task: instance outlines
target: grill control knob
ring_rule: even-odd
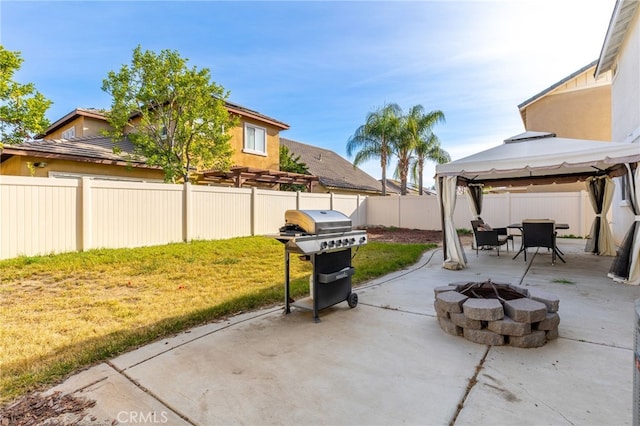
[[[359,243],[361,244],[365,242],[366,242],[366,236],[365,238],[364,236],[360,238]]]
[[[356,240],[354,239],[356,238],[350,238],[349,242],[350,244],[354,244]]]
[[[326,241],[322,241],[320,245],[321,249],[326,249],[328,245]]]
[[[336,242],[336,246],[339,247],[342,245],[342,240],[338,239]]]
[[[336,241],[332,240],[328,242],[328,246],[330,247],[334,247],[335,246],[335,242]]]
[[[343,240],[343,244],[346,245],[350,244],[349,243],[349,239],[344,238],[346,239]]]

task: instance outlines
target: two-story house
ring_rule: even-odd
[[[103,111],[95,109],[77,108],[52,124],[38,139],[17,145],[5,145],[0,160],[0,174],[49,177],[73,177],[88,176],[112,179],[152,181],[163,181],[164,173],[159,168],[147,166],[142,158],[132,156],[133,146],[126,137],[119,145],[122,151],[119,155],[113,152],[113,144],[110,138],[102,136],[102,132],[110,128]],[[231,170],[220,173],[213,171],[199,176],[200,183],[208,183],[240,186],[244,185],[273,187],[279,183],[302,183],[309,184],[317,179],[279,172],[279,133],[290,128],[287,124],[253,110],[230,102],[225,102],[227,110],[239,118],[239,125],[229,130],[233,152]]]
[[[524,127],[528,131],[553,132],[559,137],[569,138],[607,141],[611,140],[611,72],[603,73],[596,78],[594,74],[598,60],[587,65],[526,100],[518,106]]]

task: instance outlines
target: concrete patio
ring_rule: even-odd
[[[540,425],[623,425],[632,423],[633,342],[635,326],[634,301],[640,297],[640,288],[615,283],[606,277],[612,258],[584,254],[584,240],[560,239],[559,245],[567,262],[551,266],[551,257],[545,250],[512,260],[513,252],[481,251],[479,255],[465,246],[470,267],[459,272],[442,269],[442,250],[427,252],[416,266],[375,280],[356,290],[361,303],[351,310],[345,302],[320,312],[321,323],[314,323],[310,312],[296,310],[285,316],[281,307],[243,314],[223,322],[206,325],[141,348],[81,372],[49,391],[58,390],[97,401],[82,424],[261,425],[399,425],[492,425],[499,424]],[[524,349],[507,346],[483,346],[441,331],[434,310],[434,288],[454,282],[489,279],[552,292],[560,298],[560,337],[539,348]]]

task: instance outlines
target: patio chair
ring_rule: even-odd
[[[476,231],[481,230],[496,230],[499,236],[506,236],[507,240],[512,242],[512,248],[514,248],[514,242],[513,235],[509,234],[506,227],[494,228],[490,227],[487,223],[486,224],[480,216],[477,220],[472,220],[471,223],[474,234],[475,236]],[[508,245],[507,248],[508,251]]]
[[[508,252],[508,246],[509,236],[500,234],[497,229],[482,229],[481,225],[478,220],[471,221],[474,234],[476,254],[478,256],[479,247],[493,247],[497,248],[497,255],[500,256],[500,246],[506,244]]]
[[[565,262],[556,246],[556,238],[555,221],[551,220],[523,220],[522,225],[522,248],[524,252],[524,260],[527,261],[527,248],[531,247],[532,248],[546,248],[551,251],[552,259],[552,265],[555,264],[556,255],[564,264]]]

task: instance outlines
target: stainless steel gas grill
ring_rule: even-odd
[[[358,300],[357,294],[352,292],[351,279],[355,269],[351,266],[352,248],[367,244],[367,231],[352,230],[351,219],[338,211],[328,210],[286,210],[285,215],[285,225],[280,229],[280,233],[272,236],[285,245],[285,312],[290,314],[290,306],[313,310],[314,321],[319,321],[318,311],[345,300],[351,308],[356,307]],[[313,271],[310,280],[310,296],[298,301],[290,302],[290,281],[289,270],[291,253],[300,254],[302,259],[312,261]]]

